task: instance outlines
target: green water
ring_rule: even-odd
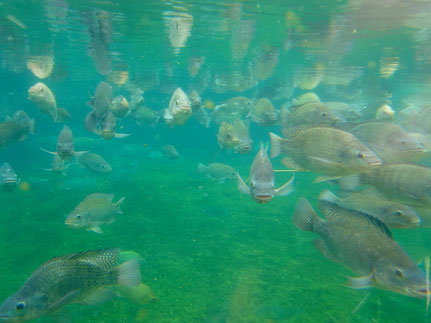
[[[219,150],[216,137],[218,126],[213,124],[207,129],[192,119],[183,126],[169,129],[164,125],[138,125],[129,116],[118,122],[117,132],[132,134],[128,138],[105,141],[84,129],[84,118],[90,110],[86,105],[100,81],[108,81],[113,87],[114,95],[123,94],[129,99],[128,85],[136,85],[144,90],[145,104],[158,112],[166,108],[175,87],[199,91],[203,101],[210,100],[216,105],[231,97],[243,95],[252,99],[269,95],[277,109],[290,99],[312,90],[323,100],[349,102],[363,109],[364,119],[372,119],[379,104],[390,103],[397,112],[406,106],[406,101],[420,105],[430,99],[430,9],[427,1],[413,1],[407,5],[402,1],[328,1],[106,1],[47,0],[43,1],[0,1],[0,115],[3,119],[19,109],[26,111],[36,122],[36,135],[0,150],[0,162],[9,161],[25,185],[0,194],[0,301],[14,293],[40,264],[56,256],[88,250],[116,247],[137,252],[145,259],[141,267],[142,281],[151,287],[160,301],[137,306],[120,297],[96,306],[73,304],[66,307],[74,322],[427,322],[426,301],[377,289],[353,290],[343,285],[355,274],[322,256],[312,245],[315,235],[298,230],[291,221],[295,203],[303,195],[315,205],[319,192],[335,186],[328,183],[312,184],[316,174],[296,173],[294,192],[286,197],[278,197],[263,206],[239,192],[236,181],[217,182],[197,174],[196,164],[214,161],[230,164],[246,179],[260,142],[267,142],[269,130],[280,134],[280,126],[262,127],[252,124],[249,129],[254,145],[251,153],[244,155]],[[51,157],[38,147],[53,150],[62,126],[40,112],[28,99],[27,88],[41,80],[56,94],[57,106],[68,108],[73,118],[65,123],[73,130],[76,151],[89,150],[102,155],[112,165],[113,171],[106,175],[94,174],[74,164],[63,175],[50,173]],[[113,193],[116,200],[126,197],[114,224],[103,226],[104,234],[69,229],[64,223],[65,217],[89,194],[94,192]],[[417,263],[431,252],[431,229],[393,230],[395,239]],[[99,32],[110,34],[112,39],[104,44],[110,54],[110,76],[102,74],[88,54],[92,39],[88,15],[100,18]],[[193,15],[193,26],[183,46],[174,46],[168,36],[169,17],[183,13]],[[30,56],[52,55],[55,62],[51,76],[40,80],[26,65]],[[278,62],[268,77],[255,78],[254,69],[272,48],[278,52]],[[301,74],[321,72],[322,65],[327,78],[309,89],[301,85]],[[165,143],[173,144],[181,156],[174,161],[162,158],[159,147]],[[189,75],[188,66],[191,56],[205,57],[205,62],[195,78]],[[277,172],[276,187],[289,180],[292,173]],[[119,71],[128,72],[128,79],[124,85],[112,76]],[[391,73],[383,62],[390,58],[399,62]],[[283,169],[279,159],[274,159],[274,169]],[[51,318],[43,317],[40,322],[49,322]]]

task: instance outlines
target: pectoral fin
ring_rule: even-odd
[[[246,194],[250,194],[250,192],[249,188],[244,181],[243,181],[238,172],[235,172],[238,182],[238,188],[242,193]]]
[[[277,196],[284,196],[289,195],[292,191],[293,193],[294,188],[293,186],[295,175],[293,175],[291,179],[282,186],[277,189],[275,189],[275,192]]]
[[[94,233],[102,234],[104,233],[102,229],[101,230],[100,226],[93,226],[88,229],[90,231],[96,232]]]
[[[308,158],[312,160],[318,161],[319,162],[328,166],[335,167],[341,165],[341,163],[330,160],[325,158],[309,156]]]
[[[325,241],[321,239],[316,239],[312,242],[314,246],[317,250],[318,250],[327,258],[332,261],[337,261],[336,257],[330,252],[327,245]]]
[[[336,180],[342,177],[338,176],[331,176],[321,175],[323,176],[319,176],[312,182],[314,183],[318,183],[327,181]]]
[[[79,288],[78,290],[74,290],[68,293],[64,296],[48,307],[48,312],[53,312],[69,303],[74,299],[77,297],[80,292]]]

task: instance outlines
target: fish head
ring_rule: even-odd
[[[271,201],[275,195],[274,186],[273,182],[267,181],[260,181],[255,178],[252,177],[250,180],[250,194],[253,199],[257,202],[261,204],[265,204]]]
[[[58,142],[57,145],[57,153],[61,158],[65,160],[69,160],[74,154],[74,145],[73,141],[70,141],[66,142]]]
[[[46,85],[40,82],[31,87],[28,91],[29,99],[34,102],[39,103],[41,103],[47,101],[48,92],[49,90]]]
[[[48,304],[48,298],[45,294],[37,293],[32,295],[28,297],[21,297],[17,293],[12,295],[3,302],[0,307],[0,322],[23,322],[35,319],[42,316],[47,312]]]
[[[115,134],[112,130],[107,128],[108,129],[103,129],[100,134],[102,138],[102,139],[107,140],[108,140],[112,139],[115,135]]]
[[[413,209],[405,205],[399,203],[395,203],[388,206],[385,210],[384,214],[385,218],[384,222],[388,224],[393,228],[412,228],[419,227],[421,223],[421,219]]]
[[[418,266],[409,259],[403,259],[398,263],[396,263],[387,258],[381,258],[374,266],[374,281],[379,287],[402,294],[419,298],[423,298],[429,295],[426,282],[426,275]]]
[[[0,175],[0,179],[2,187],[6,190],[9,191],[15,188],[15,187],[18,182],[18,175],[14,172],[12,168],[8,167],[3,167],[1,172]]]
[[[101,162],[94,165],[95,170],[100,173],[108,173],[112,171],[112,167],[107,163],[105,162]]]
[[[66,225],[72,228],[80,228],[84,227],[88,225],[90,221],[90,216],[88,212],[82,212],[78,213],[73,213],[68,216],[65,222]]]
[[[366,168],[370,166],[378,166],[382,164],[381,159],[374,153],[364,146],[364,147],[360,148],[356,147],[347,147],[348,150],[344,156],[342,152],[341,157],[346,164],[350,163],[358,168]]]

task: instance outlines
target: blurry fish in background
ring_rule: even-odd
[[[61,159],[66,160],[70,160],[73,156],[77,156],[82,154],[86,151],[76,152],[74,148],[73,134],[69,127],[65,125],[64,126],[59,135],[57,141],[56,148],[56,152],[51,152],[41,148],[42,150],[51,154],[57,155],[61,157]]]
[[[336,128],[321,126],[308,126],[310,127],[290,128],[285,134],[287,138],[284,139],[270,132],[271,148],[271,157],[273,158],[283,153],[288,155],[281,161],[285,166],[297,170],[305,170],[335,176],[335,177],[344,175],[355,174],[381,164],[380,158],[353,135],[349,133]],[[324,179],[328,176],[324,176],[315,180],[319,181]]]
[[[242,12],[240,3],[233,4],[231,9],[233,26],[232,25],[231,38],[230,40],[232,57],[233,61],[241,61],[247,53],[250,44],[254,37],[256,28],[255,29],[256,22],[252,19],[247,17]],[[247,18],[243,18],[243,16]]]
[[[175,147],[169,144],[168,144],[161,146],[161,151],[164,157],[172,160],[178,158],[179,154]]]
[[[332,102],[324,102],[325,105],[329,110],[339,121],[339,123],[346,122],[356,122],[360,120],[362,116],[361,110],[355,106],[342,102],[334,102],[330,101]]]
[[[188,70],[190,77],[194,78],[199,72],[202,66],[205,62],[205,56],[193,56],[189,58]]]
[[[65,122],[67,120],[71,119],[71,115],[69,111],[67,109],[59,107],[58,109],[57,107],[57,122]]]
[[[177,125],[183,125],[188,120],[191,115],[191,103],[188,97],[181,88],[177,88],[174,92],[171,98],[168,108],[164,110],[164,114],[163,119],[164,117],[165,122],[168,126],[173,127]]]
[[[286,184],[277,189],[275,187],[274,173],[271,162],[267,154],[267,146],[265,149],[262,142],[261,147],[254,159],[250,169],[250,183],[248,187],[237,172],[238,187],[241,192],[250,195],[257,203],[264,204],[269,202],[276,196],[285,196],[290,194],[293,190],[294,175]]]
[[[323,79],[325,71],[324,65],[320,63],[318,63],[311,67],[305,68],[300,75],[298,81],[298,87],[304,90],[311,90],[317,87],[319,84]]]
[[[115,66],[115,69],[111,71],[111,72],[108,77],[108,81],[115,84],[120,87],[124,85],[128,81],[129,75],[128,69],[127,65],[120,64],[122,65]]]
[[[383,222],[390,228],[406,229],[419,227],[421,224],[421,219],[415,211],[410,207],[406,205],[393,201],[387,199],[375,189],[370,188],[357,192],[353,192],[342,198],[338,198],[329,191],[325,191],[325,196],[331,196],[333,202],[342,207],[360,212],[363,212],[371,215]]]
[[[197,167],[197,169],[198,173],[203,174],[210,178],[218,181],[221,182],[228,180],[236,179],[236,171],[230,166],[225,164],[219,163],[211,163],[207,165],[205,165],[201,163],[199,163]]]
[[[293,220],[294,225],[302,230],[317,233],[321,238],[313,240],[313,245],[328,259],[339,263],[360,276],[349,279],[349,286],[357,289],[368,288],[373,286],[414,297],[423,298],[427,295],[424,272],[416,265],[402,248],[393,240],[392,235],[385,224],[371,215],[343,208],[332,201],[332,195],[322,194],[319,198],[319,209],[325,217],[325,219],[319,217],[305,198],[301,198],[296,205]]]
[[[174,54],[179,55],[181,48],[185,47],[187,40],[191,34],[191,29],[193,25],[193,16],[185,11],[187,10],[184,8],[182,12],[176,11],[163,11],[163,19],[167,28],[166,31],[168,34],[169,40],[171,45],[174,49]]]
[[[399,66],[399,62],[400,58],[397,54],[395,49],[393,48],[383,48],[383,52],[379,62],[379,73],[380,77],[384,78],[388,78],[390,77],[398,70]]]
[[[241,96],[231,98],[219,105],[215,106],[211,117],[214,122],[218,124],[222,123],[224,121],[229,122],[233,122],[245,117],[249,114],[251,109],[253,105],[252,101],[248,98]]]
[[[269,99],[265,98],[261,98],[256,102],[251,109],[250,115],[250,119],[254,122],[262,126],[270,126],[278,121],[278,112],[274,106]]]
[[[112,99],[109,109],[116,118],[123,118],[128,115],[129,111],[130,111],[130,107],[129,103],[125,97],[121,95],[118,95]]]
[[[49,55],[39,56],[29,56],[27,60],[27,68],[30,69],[33,74],[40,79],[43,79],[49,77],[53,71],[54,67],[54,57],[52,51]]]
[[[34,120],[29,117],[27,113],[19,109],[11,118],[7,118],[7,121],[0,123],[0,149],[9,146],[10,144],[22,141],[26,139],[28,134],[34,134]]]
[[[330,108],[321,102],[309,102],[298,106],[292,106],[284,113],[282,126],[285,128],[288,127],[308,125],[336,125],[340,121],[336,114],[330,110]]]
[[[113,195],[114,194],[92,193],[76,206],[74,210],[67,216],[65,223],[68,227],[76,229],[81,228],[101,234],[103,232],[100,226],[106,224],[112,224],[115,220],[115,215],[122,214],[121,205],[125,198],[122,198],[115,203],[112,203]]]
[[[278,64],[279,60],[279,50],[277,47],[273,47],[265,45],[260,49],[260,52],[257,56],[254,61],[254,69],[255,77],[260,81],[268,79],[273,73],[275,68]]]
[[[4,162],[0,168],[0,184],[2,188],[6,191],[12,191],[20,181],[19,177],[18,176],[10,165],[6,162]]]
[[[131,117],[139,124],[147,124],[151,126],[152,127],[156,126],[158,122],[161,117],[161,114],[145,106],[140,105],[138,108],[134,109],[132,113],[131,112]]]
[[[109,12],[100,10],[98,11],[93,11],[83,12],[84,23],[88,26],[88,32],[90,39],[88,54],[93,60],[96,68],[99,73],[104,76],[108,76],[112,69],[112,60],[109,45],[112,41],[113,30],[112,25],[112,14]]]
[[[211,118],[207,111],[203,108],[202,101],[200,96],[197,92],[193,90],[190,94],[189,98],[191,102],[192,116],[193,117],[201,124],[207,128],[209,128],[210,122],[211,122]]]
[[[378,108],[376,113],[375,118],[378,120],[386,120],[390,121],[394,120],[395,116],[395,112],[392,108],[392,107],[387,104],[384,104]]]
[[[112,171],[112,167],[103,159],[103,157],[97,154],[89,152],[85,152],[85,153],[76,156],[79,164],[93,172],[103,174],[109,173]]]
[[[252,145],[253,141],[251,140],[248,128],[249,128],[249,123],[246,125],[242,120],[238,120],[233,123],[234,132],[239,140],[238,146],[237,144],[234,148],[234,149],[236,153],[243,154],[249,153],[252,149]]]
[[[3,321],[14,322],[23,322],[39,318],[45,315],[60,315],[64,321],[67,314],[58,313],[64,306],[73,303],[78,303],[90,305],[104,302],[116,296],[110,289],[120,285],[138,286],[142,282],[138,259],[131,259],[120,264],[118,260],[121,254],[121,249],[117,248],[111,249],[97,250],[65,255],[51,259],[38,267],[17,292],[10,296],[0,305],[0,316]]]
[[[55,122],[58,122],[58,114],[56,100],[54,95],[50,89],[43,83],[39,82],[31,87],[28,91],[30,101],[31,101],[38,107],[40,111],[51,116]]]
[[[52,168],[50,169],[46,169],[44,170],[55,172],[53,173],[61,174],[66,177],[66,173],[65,172],[67,169],[71,164],[69,163],[58,155],[59,154],[54,154],[53,157],[52,164]]]
[[[96,88],[94,98],[88,102],[88,105],[94,109],[86,115],[85,121],[85,125],[86,129],[90,132],[95,132],[98,126],[102,120],[109,109],[111,103],[112,97],[112,87],[104,81],[101,81]]]
[[[98,128],[95,132],[99,135],[105,140],[109,140],[113,138],[124,138],[130,136],[130,134],[122,134],[116,133],[116,119],[112,112],[108,111],[102,120],[100,130]]]
[[[424,157],[424,153],[423,144],[412,137],[400,127],[393,123],[388,121],[366,121],[350,128],[350,132],[354,135],[381,158],[383,162],[388,163],[413,162],[418,161]]]
[[[220,126],[217,138],[218,143],[221,149],[231,149],[238,145],[240,142],[240,140],[235,132],[234,126],[230,123],[226,122],[223,121]]]
[[[307,92],[297,97],[292,99],[292,105],[295,106],[299,106],[303,105],[307,103],[314,102],[321,102],[320,98],[313,92]]]

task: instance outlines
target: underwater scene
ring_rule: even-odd
[[[431,188],[431,2],[423,0],[291,0],[256,1],[166,0],[131,1],[97,0],[0,0],[0,322],[263,322],[430,322]]]

